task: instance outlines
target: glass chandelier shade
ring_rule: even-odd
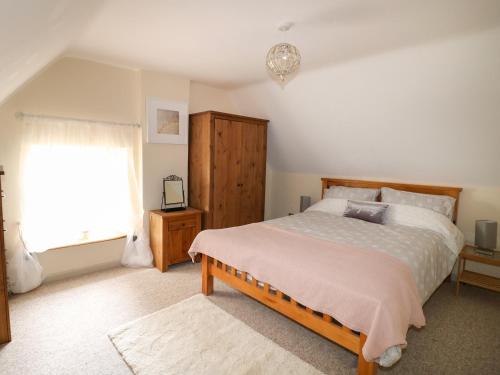
[[[295,72],[300,67],[301,57],[299,50],[293,45],[286,43],[279,43],[271,48],[267,53],[266,64],[269,70],[283,82],[284,82],[289,75]]]

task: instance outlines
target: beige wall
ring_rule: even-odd
[[[190,113],[194,113],[212,110],[229,113],[233,113],[237,112],[237,109],[232,101],[228,91],[223,89],[211,87],[201,83],[195,82],[191,82],[191,87],[189,109]]]
[[[15,118],[15,113],[20,111],[38,114],[145,124],[146,97],[157,97],[165,100],[188,101],[190,108],[196,111],[211,109],[231,112],[233,109],[224,91],[199,84],[191,83],[188,79],[161,72],[131,70],[93,62],[71,58],[64,58],[55,62],[40,73],[0,106],[0,164],[5,168],[4,188],[7,197],[5,200],[6,240],[7,249],[13,244],[13,235],[20,215],[18,177],[17,173],[20,142],[20,121]],[[113,266],[120,263],[124,240],[115,241],[50,250],[38,256],[47,279],[56,279]],[[145,143],[146,127],[143,126],[144,142],[142,151],[143,155],[142,172],[142,196],[145,211],[158,208],[161,202],[161,178],[171,174],[176,174],[187,179],[187,145],[153,144]]]
[[[166,144],[149,144],[145,143],[147,138],[147,127],[143,125],[143,202],[145,211],[159,208],[161,201],[162,187],[161,182],[163,177],[173,174],[177,175],[183,178],[187,188],[187,163],[188,145]],[[190,83],[188,79],[178,77],[163,73],[143,71],[140,73],[141,97],[140,95],[141,123],[146,125],[146,97],[153,97],[160,98],[165,100],[184,101],[189,102]]]

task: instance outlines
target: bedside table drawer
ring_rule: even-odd
[[[178,230],[186,228],[195,227],[197,223],[197,219],[195,217],[191,218],[177,221],[174,221],[168,222],[168,230],[171,231]]]

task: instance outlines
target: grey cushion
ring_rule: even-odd
[[[420,207],[429,209],[442,214],[446,216],[450,219],[452,219],[455,205],[455,198],[443,195],[437,195],[416,193],[397,190],[390,188],[383,187],[381,190],[381,201],[388,203],[402,204]]]
[[[383,224],[384,220],[384,216],[387,209],[388,205],[384,204],[380,204],[365,202],[358,202],[349,200],[347,203],[347,206],[343,216],[346,217],[354,218],[369,222],[380,224]]]
[[[360,201],[376,201],[380,191],[379,189],[359,188],[355,188],[340,186],[333,186],[326,190],[324,194],[324,198],[350,199]]]

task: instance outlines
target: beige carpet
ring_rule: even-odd
[[[30,293],[10,298],[13,342],[0,348],[0,375],[39,374],[132,374],[108,339],[107,332],[121,325],[172,305],[198,293],[200,289],[200,265],[186,264],[170,267],[168,272],[163,274],[154,269],[139,270],[119,268],[72,279],[47,284]],[[382,375],[419,374],[500,374],[500,294],[469,286],[461,287],[461,295],[457,299],[453,293],[453,286],[449,283],[442,286],[424,307],[428,325],[420,331],[412,330],[408,336],[409,345],[400,362],[390,369],[380,371]],[[356,357],[349,352],[324,339],[260,304],[216,282],[214,295],[210,297],[211,301],[255,330],[326,374],[355,374]]]
[[[179,303],[122,326],[110,332],[109,337],[125,361],[135,374],[148,375],[164,374],[177,375],[201,375],[205,374],[250,375],[320,375],[321,373],[312,366],[279,346],[264,336],[258,333],[214,304],[205,296],[198,294]]]

